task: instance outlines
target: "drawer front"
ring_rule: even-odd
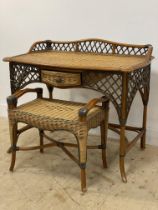
[[[64,87],[75,86],[79,86],[81,83],[81,77],[80,73],[61,72],[53,71],[42,70],[41,73],[41,81],[49,85],[55,86],[58,87]]]

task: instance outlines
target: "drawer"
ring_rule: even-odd
[[[55,86],[58,87],[64,87],[75,86],[79,86],[81,83],[81,77],[80,73],[61,72],[53,71],[42,70],[41,73],[41,81],[49,85]]]

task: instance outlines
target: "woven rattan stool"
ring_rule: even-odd
[[[15,164],[16,155],[16,151],[21,150],[27,150],[40,149],[41,153],[45,147],[58,146],[72,159],[80,166],[81,170],[81,188],[83,192],[86,191],[86,170],[87,148],[97,148],[102,150],[103,167],[107,167],[106,158],[106,146],[107,132],[108,110],[108,100],[104,97],[93,99],[87,104],[65,101],[54,99],[47,99],[42,97],[42,88],[38,88],[34,89],[27,89],[21,90],[12,95],[7,98],[8,106],[9,125],[10,129],[11,147],[12,156],[10,170],[12,172]],[[33,127],[39,128],[40,142],[40,146],[24,147],[18,147],[17,144],[18,136],[23,132]],[[44,130],[52,131],[59,130],[65,130],[70,132],[74,134],[78,143],[76,144],[59,142],[51,138],[45,134]],[[100,126],[101,130],[101,144],[96,146],[87,146],[87,140],[88,130],[99,126]],[[27,92],[37,92],[37,97],[36,99],[19,106],[17,106],[17,99]],[[78,149],[79,158],[74,157],[66,148],[67,146],[72,147],[77,147]],[[19,130],[17,126],[18,122],[22,122],[27,125]],[[44,137],[51,141],[51,143],[43,144],[43,138]],[[102,106],[97,106],[96,104],[102,102]]]

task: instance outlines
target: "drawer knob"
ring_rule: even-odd
[[[64,82],[64,79],[60,77],[56,78],[55,81],[56,83],[60,83]]]

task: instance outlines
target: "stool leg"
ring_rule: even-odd
[[[107,138],[107,133],[106,122],[104,121],[102,121],[100,126],[101,134],[101,139],[102,151],[102,155],[103,167],[106,168],[107,168],[106,152],[106,148]]]
[[[82,168],[81,169],[81,176],[80,174],[81,178],[81,188],[82,192],[86,192],[87,191],[86,186],[86,168]],[[86,163],[85,166],[86,167]]]
[[[87,136],[88,134],[87,129],[83,129],[80,133],[79,131],[80,135],[81,133],[82,135],[78,137],[78,143],[79,149],[78,147],[79,153],[79,158],[81,173],[80,172],[81,176],[81,188],[82,192],[86,192],[87,191],[86,186],[86,169],[87,153]]]
[[[40,146],[43,146],[43,130],[39,130],[40,142]],[[44,151],[44,149],[42,148],[40,148],[40,152],[43,153]]]
[[[9,129],[10,133],[11,145],[11,151],[12,155],[11,156],[11,160],[10,171],[13,171],[16,159],[16,155],[17,147],[16,148],[17,140],[17,123],[10,121],[9,122]]]

